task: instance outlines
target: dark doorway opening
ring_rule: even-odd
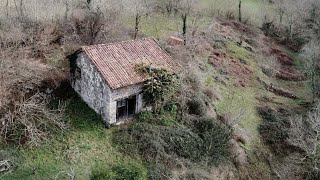
[[[136,112],[136,96],[131,96],[129,98],[117,101],[117,121],[120,121],[134,116]]]
[[[128,101],[128,116],[133,116],[136,112],[136,96],[129,98]]]

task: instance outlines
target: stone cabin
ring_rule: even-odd
[[[103,44],[88,46],[84,46],[69,57],[70,63],[70,81],[73,88],[88,105],[95,111],[101,115],[106,124],[118,124],[132,118],[137,113],[143,109],[143,100],[142,87],[147,78],[134,70],[137,64],[142,64],[150,65],[157,68],[164,68],[174,73],[178,65],[159,45],[155,40],[151,38],[146,39],[127,41],[107,44]]]

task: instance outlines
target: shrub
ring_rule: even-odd
[[[308,112],[306,116],[297,115],[293,111],[285,109],[273,109],[266,107],[259,108],[258,111],[263,118],[263,122],[259,129],[262,136],[264,140],[272,149],[278,155],[288,155],[288,157],[293,154],[299,154],[301,160],[293,159],[292,160],[291,164],[298,163],[304,172],[304,179],[319,179],[319,143],[319,139],[318,135],[320,131],[320,103],[317,106]]]
[[[167,178],[171,176],[171,173],[169,169],[163,164],[155,163],[151,163],[148,167],[148,179],[152,180],[156,180],[169,179]]]
[[[116,143],[120,144],[124,146],[126,151],[134,151],[143,157],[148,161],[157,161],[155,162],[163,161],[172,160],[176,157],[181,157],[189,159],[196,159],[200,156],[198,156],[200,146],[203,142],[200,137],[188,129],[160,126],[153,125],[146,123],[137,123],[129,127],[126,131],[127,133],[120,132],[116,137]]]
[[[183,80],[185,83],[190,85],[190,88],[191,86],[193,90],[198,90],[199,86],[200,88],[201,86],[200,78],[196,75],[192,73],[193,74],[187,74],[184,78]]]
[[[204,162],[207,164],[217,164],[228,157],[229,153],[229,147],[228,142],[230,138],[230,133],[227,127],[216,121],[209,119],[201,119],[197,120],[190,120],[190,123],[185,125],[191,128],[175,127],[171,127],[148,124],[149,123],[137,123],[125,129],[116,132],[113,139],[115,143],[122,145],[126,153],[140,155],[149,162],[155,162],[168,163],[173,165],[177,158],[189,160],[193,162]]]
[[[221,99],[220,93],[219,95],[218,93],[216,90],[209,88],[207,88],[204,92],[204,93],[209,99],[210,100],[212,101],[219,100]]]
[[[309,174],[305,175],[307,176],[306,179],[309,180],[319,180],[320,178],[320,170],[319,169],[315,169],[312,171],[307,173]]]
[[[177,79],[176,75],[171,72],[170,72],[165,69],[152,68],[151,66],[147,66],[143,64],[141,64],[136,66],[136,70],[139,72],[148,76],[148,80],[145,83],[143,88],[144,96],[143,96],[146,103],[147,104],[152,106],[154,111],[155,112],[159,112],[164,106],[168,101],[168,100],[172,98],[175,93],[177,89]]]
[[[216,120],[212,119],[200,118],[202,119],[199,119],[193,120],[193,131],[198,134],[203,141],[203,148],[204,160],[209,164],[217,164],[223,161],[224,160],[229,158],[229,141],[231,137],[231,131],[227,126]]]
[[[235,17],[235,13],[231,10],[227,10],[225,13],[225,17],[229,20],[235,20],[236,18]]]
[[[272,147],[275,152],[282,152],[286,149],[287,149],[286,139],[288,138],[288,134],[284,131],[284,128],[288,128],[288,124],[286,119],[289,115],[290,117],[290,112],[287,110],[280,110],[280,112],[275,111],[269,108],[263,107],[259,107],[258,111],[260,115],[263,119],[263,123],[260,125],[259,130],[262,136],[264,141],[270,146]]]
[[[274,23],[273,21],[269,21],[266,19],[264,19],[264,23],[263,21],[261,29],[266,35],[275,35],[273,34],[277,32],[276,31],[275,28]]]
[[[136,121],[143,122],[151,122],[148,120],[154,121],[155,114],[151,113],[153,112],[147,111],[143,111],[139,113],[136,118],[138,120]]]
[[[92,171],[90,177],[91,180],[105,180],[109,179],[122,180],[137,180],[146,179],[146,175],[143,171],[138,165],[134,164],[129,164],[119,163],[110,167],[107,167],[103,165],[97,165]]]
[[[202,116],[205,115],[206,111],[206,105],[199,99],[192,99],[187,102],[188,112],[189,114],[194,115]]]
[[[112,179],[116,176],[115,175],[110,169],[106,168],[99,167],[95,167],[92,171],[90,177],[91,180],[101,180]]]
[[[153,113],[149,111],[144,111],[138,114],[136,118],[137,121],[139,122],[150,123],[148,124],[167,126],[173,126],[178,123],[176,122],[177,118],[177,110],[175,105],[164,106],[164,110],[158,113]]]

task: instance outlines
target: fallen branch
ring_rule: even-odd
[[[59,134],[65,132],[68,128],[67,124],[64,120],[64,113],[65,103],[59,104],[58,109],[52,109],[48,108],[48,104],[47,100],[38,94],[36,94],[27,100],[23,100],[20,102],[14,102],[10,105],[6,106],[2,111],[6,113],[0,117],[0,124],[2,125],[0,128],[0,140],[7,143],[26,144],[33,146],[37,146],[50,137],[54,134]]]
[[[293,93],[293,92],[274,86],[271,82],[271,84],[269,84],[261,79],[261,78],[258,77],[257,79],[259,83],[263,85],[265,88],[267,90],[279,96],[287,97],[293,99],[300,99],[295,95]]]

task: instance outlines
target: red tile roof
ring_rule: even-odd
[[[168,71],[175,72],[178,70],[179,66],[158,44],[153,38],[147,38],[149,39],[127,41],[115,43],[86,46],[82,47],[82,50],[87,54],[89,58],[96,66],[98,70],[111,88],[112,89],[116,89],[127,86],[143,82],[146,80],[146,77],[135,71],[135,65],[143,63],[159,68],[166,68]]]

